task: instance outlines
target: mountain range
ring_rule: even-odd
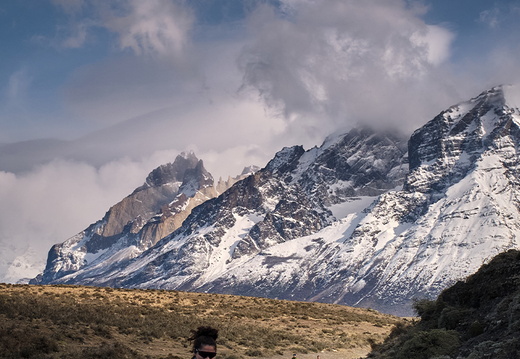
[[[246,169],[241,176],[214,184],[212,177],[193,153],[179,155],[174,161],[151,172],[144,184],[109,210],[105,217],[70,239],[51,248],[44,272],[30,283],[61,283],[120,287],[173,289],[335,303],[373,308],[390,314],[411,315],[413,300],[435,297],[445,288],[471,274],[497,254],[518,246],[520,195],[518,147],[520,138],[520,112],[510,99],[510,86],[498,86],[468,101],[457,104],[442,112],[408,137],[358,126],[347,133],[330,135],[321,146],[306,150],[301,146],[283,148],[263,169]]]

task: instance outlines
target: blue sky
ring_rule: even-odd
[[[11,142],[46,137],[72,139],[112,124],[153,111],[165,104],[145,97],[138,88],[147,86],[169,90],[172,97],[185,90],[185,84],[178,84],[190,78],[178,79],[174,71],[186,71],[177,64],[159,64],[162,55],[172,56],[167,61],[192,61],[191,56],[196,56],[211,46],[248,47],[260,36],[246,30],[248,18],[258,4],[271,4],[285,21],[312,21],[298,19],[298,6],[313,1],[243,1],[233,0],[171,1],[175,6],[165,6],[169,1],[151,1],[148,9],[134,1],[93,1],[74,0],[66,1],[20,0],[3,2],[0,6],[0,36],[4,55],[0,64],[0,79],[2,86],[0,118],[0,142]],[[519,26],[518,21],[520,3],[516,1],[476,1],[464,0],[419,2],[391,1],[391,8],[416,7],[416,20],[445,29],[453,36],[443,64],[461,71],[472,65],[478,73],[467,72],[467,76],[486,76],[482,84],[475,80],[476,86],[486,86],[485,80],[492,83],[493,69],[480,69],[500,47],[518,47]],[[139,97],[140,105],[125,112],[123,104],[117,103],[110,109],[106,109],[110,104],[100,103],[99,92],[102,88],[108,91],[133,91],[124,98],[132,102]],[[207,63],[190,67],[194,81],[204,81],[201,77],[222,69]],[[112,84],[100,83],[99,88],[80,76],[105,76],[112,71]],[[159,27],[168,24],[179,34],[161,38]],[[103,106],[105,110],[85,113],[84,108],[89,106],[89,96],[94,97],[91,106]],[[115,24],[118,18],[130,22],[134,19],[144,27],[132,29],[130,23]],[[323,1],[313,7],[326,7],[335,1]],[[385,1],[367,1],[374,9]],[[144,70],[145,66],[160,66],[157,72]],[[172,12],[161,19],[157,11],[163,10]],[[169,72],[168,84],[161,81],[165,72]],[[145,78],[130,78],[129,74],[138,74]],[[407,19],[407,26],[413,26],[413,19]],[[113,72],[122,63],[120,74]],[[275,49],[266,47],[258,50],[269,51]],[[139,36],[151,36],[139,41]]]
[[[171,46],[172,56],[190,55],[172,53],[176,51],[203,51],[206,42],[215,47],[227,42],[228,46],[248,46],[248,41],[253,43],[257,34],[251,33],[246,34],[247,18],[258,4],[271,4],[287,22],[296,21],[298,3],[312,3],[312,1],[244,1],[232,0],[172,1],[176,6],[165,9],[172,13],[161,20],[171,21],[174,30],[176,21],[180,23],[178,30],[186,48],[176,50],[175,37],[143,40],[140,44],[123,44],[124,36],[161,36],[158,29],[161,19],[152,19],[168,1],[159,1],[155,9],[140,10],[135,1],[66,1],[20,0],[3,2],[0,6],[0,39],[4,54],[0,63],[0,79],[2,86],[0,121],[1,129],[0,142],[10,142],[44,137],[75,138],[97,129],[152,111],[161,104],[141,100],[143,105],[127,112],[116,106],[103,112],[81,113],[77,98],[66,94],[71,92],[77,96],[95,96],[92,82],[75,80],[90,67],[98,67],[91,76],[104,76],[110,65],[117,67],[119,62],[126,64],[121,70],[140,74],[149,79],[163,76],[164,71],[180,71],[174,66],[161,68],[160,72],[143,71],[144,66],[156,66],[161,59],[159,45]],[[477,67],[490,61],[489,57],[502,46],[518,47],[519,26],[518,21],[520,3],[516,1],[498,1],[443,0],[427,2],[391,1],[393,9],[404,6],[422,8],[417,11],[417,20],[448,30],[454,36],[444,65]],[[134,88],[133,97],[143,96],[136,87],[144,85],[141,79],[130,79],[126,83],[113,74],[113,82],[121,82],[121,87]],[[130,24],[115,25],[115,19],[127,20],[148,21],[149,33],[144,29],[130,29]],[[207,68],[190,69],[198,82],[202,72],[212,71],[211,64],[199,65]],[[145,81],[148,86],[169,87],[157,79]],[[367,1],[375,8],[384,1]],[[334,1],[322,1],[320,7],[325,7]],[[493,69],[487,69],[491,74],[483,74],[491,81]],[[117,84],[112,84],[110,91],[119,91]],[[99,105],[97,97],[92,106]],[[480,75],[468,72],[468,76]],[[172,83],[178,79],[169,78]]]
[[[396,127],[409,134],[447,107],[501,83],[518,83],[520,78],[520,1],[448,0],[425,1],[381,0],[7,0],[0,2],[0,186],[0,247],[11,244],[0,259],[0,278],[15,278],[18,274],[11,272],[13,260],[28,253],[42,262],[51,243],[61,242],[101,217],[109,207],[142,183],[150,169],[172,160],[181,151],[194,150],[215,177],[233,175],[249,164],[263,165],[282,147],[302,143],[306,148],[320,144],[329,133],[347,130],[359,122],[384,127]]]

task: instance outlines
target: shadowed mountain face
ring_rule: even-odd
[[[509,106],[504,88],[496,87],[475,98],[448,108],[414,133],[408,142],[398,135],[378,132],[365,128],[353,129],[348,133],[329,137],[321,146],[306,151],[300,146],[284,148],[262,169],[233,185],[230,189],[190,210],[175,229],[157,233],[152,239],[127,234],[125,248],[142,248],[139,252],[121,257],[96,254],[102,258],[66,272],[60,262],[63,254],[51,252],[43,283],[66,283],[148,288],[165,288],[329,302],[370,307],[395,314],[412,314],[411,303],[414,298],[432,298],[447,286],[468,275],[494,255],[519,245],[517,237],[520,212],[518,172],[519,109]],[[199,194],[208,199],[208,176],[199,165],[194,165],[178,187],[178,198]],[[171,213],[180,213],[181,203],[169,202],[169,209],[140,222],[129,233],[140,233]],[[79,247],[68,246],[67,255],[74,256]]]

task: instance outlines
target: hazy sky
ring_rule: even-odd
[[[0,196],[0,280],[15,280],[24,267],[21,257],[17,273],[10,264],[21,254],[42,264],[50,245],[67,239],[101,217],[109,207],[138,187],[152,168],[172,160],[180,151],[193,150],[215,177],[238,174],[245,165],[264,165],[281,147],[302,144],[307,148],[321,144],[325,136],[335,131],[345,131],[357,123],[370,123],[411,133],[447,107],[501,83],[519,83],[520,71],[520,1],[460,0],[411,1],[399,0],[15,0],[0,2]]]

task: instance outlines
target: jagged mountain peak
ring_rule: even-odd
[[[318,191],[316,186],[322,183],[331,184],[341,182],[340,187],[344,187],[344,195],[336,198],[335,202],[342,202],[346,197],[358,194],[375,195],[394,187],[402,180],[407,169],[406,160],[406,138],[398,132],[378,131],[370,127],[360,125],[345,133],[340,133],[328,136],[320,147],[316,146],[306,151],[300,146],[287,147],[278,152],[275,156],[267,165],[265,170],[275,173],[280,173],[287,183],[298,183],[310,193]],[[327,193],[322,193],[322,196],[328,197]]]
[[[208,199],[217,196],[212,175],[204,168],[203,161],[198,159],[193,152],[183,152],[172,162],[158,167],[150,172],[144,185],[136,189],[132,193],[110,208],[102,219],[91,225],[86,229],[62,243],[54,246],[49,253],[47,264],[42,280],[53,280],[72,272],[82,272],[91,267],[98,268],[105,262],[117,257],[117,261],[126,260],[135,256],[152,246],[159,240],[179,227],[194,207]]]
[[[260,170],[261,168],[255,165],[251,165],[249,166],[245,166],[240,175],[242,176],[246,176],[252,174],[253,174]]]
[[[462,102],[461,104],[468,103],[481,104],[488,104],[486,105],[499,108],[503,106],[514,109],[518,109],[520,106],[520,88],[518,85],[506,84],[502,84],[504,85],[499,85],[482,92],[482,93],[466,102]],[[456,105],[451,107],[456,107],[460,105],[460,103]]]
[[[318,195],[328,204],[342,203],[349,198],[359,196],[376,196],[390,189],[400,186],[408,169],[406,153],[406,140],[404,136],[396,132],[392,133],[386,131],[380,132],[368,127],[357,127],[344,134],[328,137],[320,147],[316,147],[306,152],[299,160],[299,168],[291,173],[291,180],[298,183],[310,194]]]
[[[299,146],[285,147],[276,153],[274,158],[266,164],[265,170],[274,173],[286,173],[290,172],[295,169],[301,156],[305,153],[303,146]]]
[[[199,164],[199,160],[193,151],[188,152],[183,152],[177,156],[173,162],[162,165],[153,170],[147,177],[143,185],[135,190],[136,192],[151,187],[156,187],[173,182],[183,182],[186,170],[196,168]]]
[[[190,168],[186,170],[183,177],[183,181],[178,191],[182,193],[189,197],[193,197],[197,191],[201,189],[213,186],[214,182],[212,175],[204,168],[203,161],[199,160],[194,168]]]
[[[484,152],[493,148],[515,147],[520,137],[520,112],[517,108],[509,106],[504,95],[504,88],[512,89],[512,87],[499,86],[483,92],[478,96],[468,101],[457,104],[444,111],[412,134],[408,144],[409,162],[411,174],[405,184],[405,188],[421,192],[428,192],[432,190],[438,190],[462,178],[473,169]]]

